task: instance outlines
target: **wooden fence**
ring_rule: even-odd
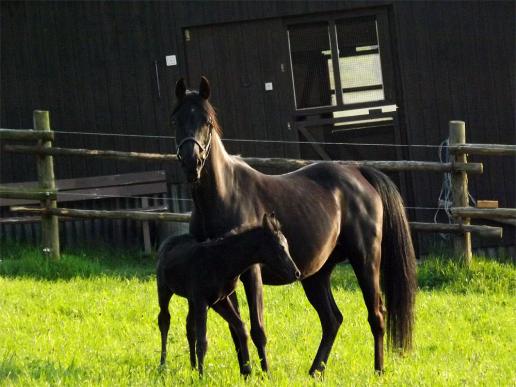
[[[127,160],[141,160],[177,162],[177,155],[103,150],[59,148],[51,146],[55,135],[50,128],[49,112],[37,110],[33,113],[34,121],[34,130],[22,129],[0,129],[0,140],[37,141],[37,146],[23,145],[5,145],[3,149],[9,152],[37,154],[39,189],[10,189],[0,186],[0,198],[34,199],[40,201],[40,207],[12,207],[11,212],[41,215],[42,239],[42,246],[52,259],[59,259],[60,254],[58,221],[59,217],[148,220],[189,222],[190,213],[155,212],[120,210],[116,211],[82,210],[57,207],[54,171],[53,166],[53,156],[69,155]],[[467,163],[467,154],[494,155],[507,155],[516,156],[516,146],[496,144],[466,144],[465,123],[461,121],[450,121],[449,149],[453,154],[453,160],[447,163],[415,161],[332,161],[344,165],[365,165],[374,167],[387,172],[400,171],[417,171],[451,173],[453,206],[451,211],[455,220],[454,224],[410,222],[412,231],[454,233],[454,249],[457,256],[462,256],[467,263],[471,260],[471,232],[481,236],[502,238],[502,228],[482,225],[470,225],[470,219],[477,217],[487,219],[515,219],[516,209],[481,209],[468,207],[468,174],[481,174],[483,170],[481,163]],[[254,167],[272,167],[285,170],[292,170],[318,161],[306,160],[271,158],[243,158],[247,163]]]

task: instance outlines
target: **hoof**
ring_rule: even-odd
[[[326,363],[322,362],[316,366],[314,365],[313,364],[309,372],[309,375],[312,377],[317,378],[321,378],[324,376],[324,372],[326,367]]]
[[[247,378],[250,374],[251,374],[252,370],[251,366],[249,364],[245,364],[247,365],[242,366],[240,372],[243,376]]]

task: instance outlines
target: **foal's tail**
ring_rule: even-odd
[[[370,182],[380,195],[383,205],[383,227],[381,268],[382,286],[385,297],[387,312],[387,325],[388,345],[398,348],[403,351],[411,349],[414,318],[415,291],[417,286],[415,253],[407,219],[405,213],[403,200],[395,184],[383,173],[375,169],[367,167],[359,168],[365,178]]]

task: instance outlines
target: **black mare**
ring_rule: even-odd
[[[186,234],[169,238],[162,243],[158,252],[157,275],[157,285],[160,310],[158,321],[161,334],[161,365],[165,364],[167,349],[167,336],[170,324],[169,303],[173,293],[188,299],[189,309],[186,324],[191,366],[195,367],[197,358],[198,371],[202,374],[204,359],[207,350],[206,327],[208,308],[212,308],[228,322],[238,338],[237,352],[239,356],[240,373],[247,375],[251,372],[247,342],[247,333],[243,323],[233,305],[227,298],[235,290],[240,274],[254,264],[264,264],[283,277],[291,281],[298,280],[300,273],[289,254],[288,242],[281,231],[280,225],[274,215],[264,214],[261,226],[243,227],[221,238],[204,242],[197,242],[193,236]]]
[[[344,166],[334,162],[319,162],[284,175],[265,175],[250,167],[239,157],[229,155],[224,148],[215,112],[209,101],[210,87],[207,79],[203,77],[198,91],[188,90],[182,78],[176,85],[177,104],[172,112],[172,123],[176,130],[177,152],[187,179],[191,182],[194,204],[189,232],[200,241],[220,236],[240,224],[257,222],[263,214],[274,209],[289,243],[291,255],[302,274],[302,285],[309,301],[319,314],[322,330],[322,339],[309,372],[313,374],[324,369],[343,317],[334,300],[330,283],[330,276],[336,264],[348,259],[357,277],[368,312],[368,319],[374,339],[374,367],[377,372],[383,371],[383,338],[386,330],[389,344],[406,351],[411,348],[416,284],[415,255],[402,199],[394,183],[384,174],[374,169]],[[249,304],[251,323],[251,336],[257,348],[263,370],[268,368],[265,350],[266,340],[263,322],[262,283],[280,285],[290,282],[274,274],[264,266],[254,265],[241,276]],[[386,304],[382,302],[382,288]],[[238,339],[232,330],[235,343]],[[236,297],[230,300],[236,305]]]

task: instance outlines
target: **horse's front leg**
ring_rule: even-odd
[[[259,356],[262,370],[268,373],[268,364],[265,347],[267,341],[264,327],[263,308],[263,286],[260,265],[254,265],[240,277],[244,285],[250,313],[251,337],[257,349]]]
[[[199,373],[202,375],[203,371],[204,358],[206,354],[208,345],[206,331],[207,319],[208,305],[204,302],[193,302],[193,309],[195,325],[195,331],[197,363]]]

